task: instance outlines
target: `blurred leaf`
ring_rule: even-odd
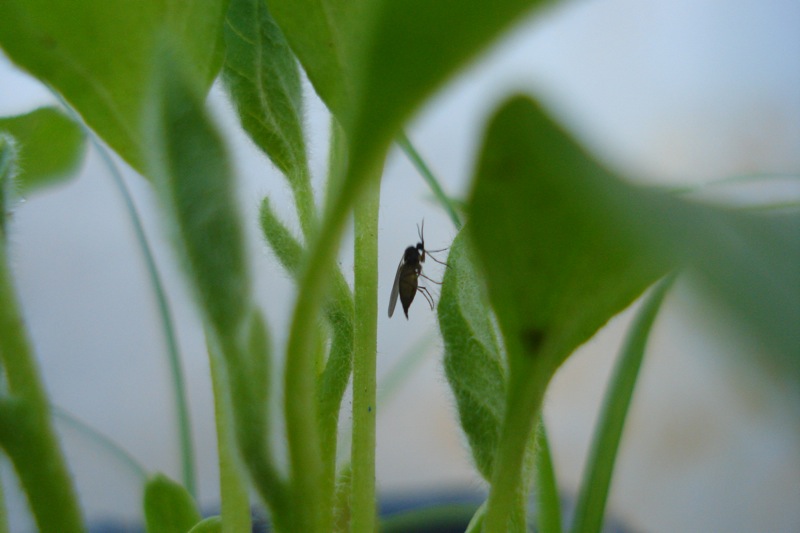
[[[763,341],[782,357],[800,355],[800,298],[800,214],[746,213],[693,203],[650,189],[628,185],[597,164],[529,99],[516,98],[507,103],[494,118],[488,132],[472,197],[471,232],[487,273],[489,290],[510,351],[519,348],[520,353],[544,352],[555,366],[646,288],[669,270],[685,267],[754,327]]]
[[[192,78],[205,94],[218,71],[222,58],[222,25],[227,4],[225,0],[211,0],[203,2],[182,2],[175,0],[78,0],[70,2],[53,2],[49,0],[10,0],[3,2],[0,20],[0,45],[14,62],[60,92],[100,136],[137,170],[143,171],[146,140],[142,138],[143,106],[159,42],[166,35],[175,42],[191,67]]]
[[[147,114],[148,162],[148,171],[158,187],[177,237],[175,242],[184,259],[206,317],[221,338],[236,337],[252,305],[244,248],[244,237],[233,187],[233,179],[224,147],[219,134],[206,115],[202,96],[186,80],[179,61],[166,52],[153,90]]]
[[[341,118],[348,102],[352,101],[351,90],[353,68],[351,42],[366,30],[366,19],[355,15],[358,5],[365,3],[361,0],[267,0],[270,10],[283,31],[294,52],[302,64],[309,79],[318,94],[332,112]],[[359,19],[357,25],[354,19]]]
[[[192,497],[184,487],[161,474],[157,474],[145,485],[144,502],[146,529],[148,533],[185,533],[193,528],[202,518]]]
[[[226,53],[223,74],[243,126],[257,145],[290,180],[308,179],[308,173],[302,123],[302,91],[297,63],[280,30],[273,20],[264,0],[231,0],[225,26]]]
[[[672,216],[680,217],[684,211],[676,200],[619,182],[590,158],[527,98],[515,98],[506,103],[493,118],[486,135],[472,196],[470,232],[486,273],[490,297],[497,313],[509,353],[551,357],[552,370],[576,347],[590,338],[606,321],[626,307],[651,284],[677,264],[672,248],[658,238],[659,222]],[[670,241],[679,235],[669,233]]]
[[[188,533],[223,533],[223,522],[221,516],[215,516],[204,519],[195,525]]]
[[[41,108],[24,115],[0,118],[0,131],[6,131],[16,139],[20,147],[21,171],[16,182],[19,192],[24,195],[35,189],[56,183],[72,176],[81,161],[85,147],[85,138],[79,125],[55,108]]]
[[[451,245],[438,308],[439,323],[445,346],[444,366],[446,374],[457,403],[461,425],[467,436],[477,468],[487,481],[491,480],[493,463],[505,408],[506,384],[506,373],[490,319],[491,313],[483,281],[473,265],[473,260],[466,234],[462,231]]]
[[[342,119],[350,144],[350,170],[344,194],[352,195],[360,189],[359,183],[376,163],[414,112],[434,91],[496,38],[516,20],[535,6],[545,4],[539,0],[441,0],[434,2],[426,0],[384,0],[375,2],[365,2],[369,7],[356,14],[364,18],[360,23],[367,26],[361,37],[350,25],[350,31],[361,44],[351,47],[356,51],[351,59],[358,67],[353,74],[353,100],[347,116]]]

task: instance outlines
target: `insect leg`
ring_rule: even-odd
[[[434,304],[433,299],[426,287],[419,286],[417,289],[426,299],[428,302],[432,311],[434,308]]]
[[[442,282],[434,280],[421,273],[420,272],[419,276],[429,281],[438,285],[442,285]]]

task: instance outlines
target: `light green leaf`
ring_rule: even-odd
[[[20,165],[21,171],[16,182],[19,192],[23,195],[35,189],[56,183],[68,178],[74,173],[82,158],[85,147],[85,138],[79,126],[56,108],[41,108],[24,115],[0,118],[0,130],[10,133],[19,143],[20,151]]]
[[[176,0],[80,0],[68,2],[54,2],[47,0],[10,0],[3,3],[0,21],[0,45],[14,62],[60,92],[100,136],[137,170],[143,170],[145,141],[142,137],[142,112],[150,77],[160,41],[166,34],[175,43],[191,68],[191,76],[204,94],[215,77],[222,60],[222,25],[227,4],[224,0],[211,0],[203,2],[184,2]]]
[[[167,52],[153,89],[147,116],[148,170],[160,192],[176,235],[175,242],[186,264],[206,318],[221,338],[236,338],[252,306],[251,294],[245,256],[243,230],[233,188],[234,184],[226,152],[218,132],[206,116],[202,96],[183,76],[182,64]]]
[[[452,243],[438,307],[439,323],[445,346],[444,366],[447,378],[456,400],[462,429],[466,432],[478,471],[487,481],[491,480],[493,464],[503,416],[507,382],[501,354],[490,319],[491,315],[483,279],[475,269],[473,257],[466,234],[462,231]]]
[[[225,33],[226,52],[223,75],[243,126],[257,145],[290,180],[308,179],[308,174],[302,124],[302,94],[298,66],[280,30],[273,20],[264,0],[231,0],[226,20]]]
[[[192,497],[184,487],[161,474],[157,474],[145,485],[144,502],[146,529],[148,533],[185,533],[193,528],[202,518]]]

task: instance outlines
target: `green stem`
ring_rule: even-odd
[[[3,488],[2,480],[0,477],[0,533],[9,533],[9,529],[7,511],[4,489]]]
[[[615,461],[628,411],[643,358],[650,331],[662,302],[674,279],[673,274],[659,282],[651,291],[643,303],[630,327],[619,358],[615,366],[597,425],[576,508],[572,531],[576,533],[598,532],[602,529],[604,513],[613,473]]]
[[[373,532],[375,528],[376,511],[375,482],[376,358],[377,346],[378,225],[380,181],[376,179],[370,181],[355,210],[355,312],[353,378],[353,407],[352,456],[351,532]]]
[[[458,231],[462,228],[462,223],[453,203],[444,191],[433,173],[422,158],[404,132],[402,132],[397,139],[398,144],[420,173],[431,189],[439,202],[447,212]]]
[[[484,502],[475,512],[470,521],[464,533],[480,533],[482,530],[486,512],[487,502]]]
[[[540,361],[531,356],[516,357],[517,367],[510,375],[505,414],[493,470],[491,486],[483,530],[487,533],[504,533],[511,529],[515,530],[524,525],[511,522],[508,518],[516,519],[518,514],[515,510],[527,490],[523,482],[524,457],[533,425],[539,411],[546,384],[552,373],[545,371]]]
[[[547,434],[543,418],[541,416],[537,430],[536,455],[536,468],[537,518],[538,532],[543,533],[562,533],[560,502]]]
[[[330,267],[334,261],[350,201],[346,196],[340,194],[320,230],[319,238],[314,241],[305,269],[300,278],[300,288],[291,323],[284,374],[284,405],[292,484],[292,502],[294,522],[294,530],[312,533],[324,533],[324,512],[322,508],[324,479],[324,466],[322,461],[316,401],[316,378],[314,352],[318,313],[323,300]]]
[[[232,407],[228,402],[230,395],[227,390],[227,383],[224,377],[223,362],[219,353],[212,349],[208,349],[213,390],[220,476],[222,533],[234,533],[248,531],[252,529],[251,517],[246,478],[243,474],[236,450],[236,439],[232,414]]]
[[[13,462],[41,531],[82,532],[84,528],[76,494],[52,424],[48,400],[41,381],[14,290],[6,256],[5,242],[0,242],[0,351],[9,388],[9,396],[3,398],[0,404],[0,441]]]

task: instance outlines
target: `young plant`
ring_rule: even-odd
[[[597,531],[601,525],[616,452],[649,330],[675,274],[697,277],[751,325],[783,365],[797,374],[800,312],[798,213],[756,214],[691,203],[676,195],[628,184],[596,163],[528,97],[519,95],[502,102],[486,126],[466,207],[466,225],[401,129],[405,123],[448,78],[539,2],[522,0],[468,1],[217,0],[200,3],[80,0],[66,5],[43,0],[10,0],[0,8],[0,45],[12,60],[57,91],[99,138],[153,184],[202,318],[213,381],[221,479],[221,516],[202,521],[192,497],[191,446],[184,444],[185,487],[156,474],[144,489],[148,531],[246,531],[251,527],[248,487],[255,487],[277,532],[374,531],[377,527],[375,483],[378,210],[383,162],[395,139],[420,168],[460,232],[451,247],[437,314],[445,346],[444,365],[477,469],[489,486],[488,498],[472,518],[468,531],[527,531],[527,503],[532,483],[537,485],[538,525],[542,531],[561,531],[561,510],[540,405],[557,368],[601,327],[649,289],[612,380],[573,523],[574,531]],[[48,403],[38,380],[3,254],[0,269],[2,378],[0,444],[15,465],[41,530],[82,530],[78,505],[50,426]],[[234,180],[223,139],[204,107],[209,85],[220,73],[244,130],[285,177],[293,195],[303,237],[295,237],[264,198],[259,219],[265,241],[298,285],[285,354],[273,353],[267,322],[253,299]],[[330,165],[321,209],[312,190],[304,129],[300,66],[331,113]],[[270,446],[276,414],[269,411],[274,358],[285,360],[281,386],[289,465],[283,469]],[[352,454],[348,465],[336,464],[338,418],[342,397],[353,376]],[[334,262],[348,217],[355,219],[354,286],[350,288]],[[6,192],[14,173],[15,142],[3,135],[0,142],[0,177]],[[27,149],[41,149],[42,142],[1,124]],[[56,133],[59,147],[70,137]],[[10,204],[4,192],[3,214]]]

